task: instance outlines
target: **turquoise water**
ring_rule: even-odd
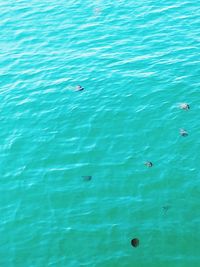
[[[200,44],[199,30],[200,20],[200,1],[154,1],[150,0],[132,1],[106,1],[76,0],[43,1],[1,0],[0,5],[1,22],[0,27],[0,115],[1,119],[0,170],[1,185],[0,190],[0,267],[42,267],[46,266],[65,267],[147,267],[193,267],[200,266],[199,245],[200,241],[199,192],[199,170],[200,154],[199,130]],[[190,111],[181,110],[178,105],[183,102],[190,103]],[[137,248],[131,246],[131,238],[138,238],[140,242]],[[180,136],[179,131],[181,127],[188,131],[188,137]],[[153,168],[148,168],[143,164],[148,160],[154,163]],[[86,89],[80,92],[74,90],[79,83]],[[88,182],[82,178],[88,174],[93,178]]]

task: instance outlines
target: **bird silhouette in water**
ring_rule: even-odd
[[[76,88],[76,91],[83,91],[85,89],[80,85],[79,84]]]
[[[86,181],[90,181],[92,178],[92,176],[82,176],[82,178]]]
[[[153,163],[149,161],[145,162],[145,165],[148,167],[152,167],[153,165]]]
[[[131,240],[131,244],[134,248],[135,247],[139,246],[139,239],[138,238],[134,238]]]
[[[180,129],[180,135],[184,137],[187,136],[188,136],[188,132],[184,129]]]
[[[190,108],[189,104],[185,103],[181,103],[180,105],[180,109],[187,110],[191,109]]]
[[[172,207],[170,205],[166,205],[162,207],[163,211],[164,214],[168,213],[166,212]]]

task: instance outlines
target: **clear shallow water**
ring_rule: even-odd
[[[1,176],[0,197],[0,266],[41,267],[45,266],[130,267],[164,267],[171,266],[175,267],[200,266],[199,247],[199,190],[199,99],[200,49],[199,40],[200,6],[197,1],[170,1],[166,2],[144,1],[64,1],[34,1],[1,1],[0,6],[1,21],[0,30],[0,115],[1,119],[0,172]],[[182,102],[188,102],[192,106],[188,112],[176,107]],[[141,244],[136,248],[131,247],[130,242],[133,237],[139,238]],[[179,136],[179,128],[185,128],[189,134],[186,138]],[[77,84],[81,84],[86,89],[81,92],[73,91]],[[153,168],[146,168],[143,163],[150,159],[154,164]],[[92,180],[87,182],[82,179],[83,175],[92,175]]]

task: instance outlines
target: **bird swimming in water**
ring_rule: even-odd
[[[82,178],[86,181],[90,181],[92,178],[92,176],[82,176]]]
[[[139,239],[137,238],[133,238],[131,241],[131,245],[134,247],[138,247],[139,245]]]
[[[79,84],[76,88],[76,91],[81,91],[85,89],[80,85]]]
[[[180,105],[180,109],[187,110],[191,109],[190,108],[189,104],[185,103],[181,103]]]
[[[180,135],[186,137],[184,136],[188,136],[188,132],[184,129],[180,129]]]
[[[166,214],[167,212],[171,207],[170,205],[167,205],[162,207],[164,213]]]
[[[152,167],[153,165],[153,163],[149,161],[148,161],[144,164],[148,167]]]

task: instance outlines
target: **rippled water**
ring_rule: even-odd
[[[0,4],[1,23],[0,28],[0,115],[1,119],[0,172],[1,185],[0,190],[0,267],[42,267],[46,266],[65,267],[75,267],[79,266],[94,267],[177,267],[200,266],[199,246],[200,240],[199,191],[199,133],[200,39],[199,35],[200,15],[200,3],[196,1],[146,1],[104,1],[78,0],[42,1],[2,0]],[[183,102],[189,103],[191,108],[188,112],[177,107]],[[137,248],[131,246],[131,238],[138,238],[140,242]],[[180,136],[179,131],[181,127],[189,132],[187,137]],[[154,163],[153,168],[147,168],[144,164],[148,159]],[[86,90],[79,92],[75,91],[77,84],[81,84]],[[82,176],[92,176],[91,180]]]

